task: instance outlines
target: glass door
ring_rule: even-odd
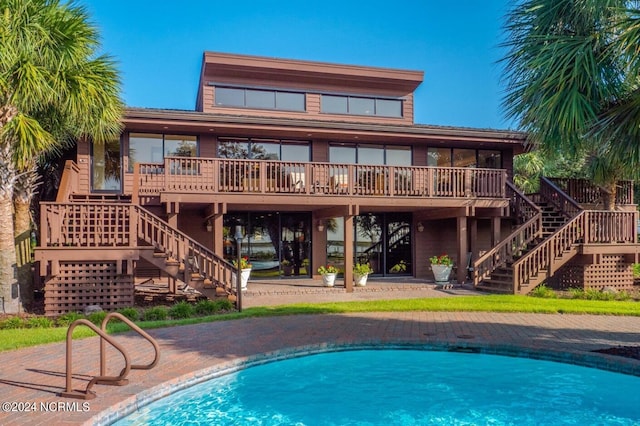
[[[310,224],[310,216],[306,213],[281,213],[281,245],[280,260],[282,275],[287,276],[298,277],[302,276],[306,277],[310,276],[311,241],[310,240],[311,231]]]
[[[412,263],[411,218],[410,214],[388,214],[386,217],[386,231],[385,240],[386,252],[385,261],[387,274],[396,275],[412,275]]]
[[[375,274],[386,276],[391,275],[412,275],[411,215],[403,213],[374,214],[370,213],[356,217],[355,224],[355,261],[359,263],[369,263]]]

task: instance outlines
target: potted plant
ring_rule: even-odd
[[[240,266],[241,274],[240,272],[241,284],[241,291],[245,291],[247,288],[248,280],[250,276],[252,265],[249,261],[248,257],[245,256],[240,259]],[[238,265],[237,260],[233,260],[233,264],[237,269]],[[232,277],[234,285],[236,283],[236,279],[235,273]]]
[[[447,254],[443,254],[439,256],[434,256],[429,259],[431,263],[431,268],[433,272],[436,284],[445,284],[449,282],[449,277],[451,273],[453,265],[453,261]]]
[[[317,271],[322,277],[324,287],[325,286],[330,287],[334,286],[335,281],[338,271],[336,267],[332,265],[325,266],[320,266]]]
[[[362,263],[356,263],[353,268],[354,280],[356,286],[366,286],[366,283],[368,275],[373,272],[373,271],[368,263],[360,264]]]
[[[281,263],[282,267],[284,276],[291,276],[293,271],[293,267],[292,263],[288,260],[285,259],[281,261]]]

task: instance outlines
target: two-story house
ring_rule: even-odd
[[[39,246],[36,255],[45,284],[47,313],[56,314],[95,302],[112,309],[130,303],[134,283],[148,277],[184,281],[205,292],[209,288],[233,294],[231,259],[236,258],[235,227],[241,225],[244,236],[240,252],[253,263],[252,279],[316,278],[319,265],[334,264],[344,271],[346,291],[352,290],[352,264],[368,262],[379,276],[431,277],[429,257],[446,253],[455,260],[457,282],[473,279],[476,285],[512,292],[527,292],[539,282],[530,277],[552,275],[562,265],[550,266],[538,253],[532,262],[518,260],[533,247],[544,246],[543,241],[585,210],[577,204],[567,209],[566,193],[549,180],[536,201],[522,195],[510,183],[514,155],[522,152],[526,134],[510,131],[422,125],[414,123],[414,92],[423,80],[423,72],[205,52],[203,59],[195,111],[128,108],[123,118],[124,130],[120,139],[104,144],[79,141],[76,161],[68,163],[56,203],[42,203]],[[598,219],[623,224],[626,233],[611,236],[620,247],[610,253],[620,255],[626,281],[634,257],[635,215],[631,209]],[[589,222],[569,225],[569,251],[552,254],[566,262],[578,254],[576,246]],[[593,264],[597,248],[580,254],[593,257],[591,264],[583,259],[577,265]],[[631,206],[629,183],[620,193]]]

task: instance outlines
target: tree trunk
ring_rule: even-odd
[[[31,226],[30,203],[19,199],[14,199],[14,207],[15,211],[14,222],[14,233],[16,246],[19,248],[16,251],[16,260],[18,279],[20,286],[20,294],[22,301],[24,307],[29,306],[33,301],[33,296],[34,292],[31,256],[32,252],[30,235],[31,231]]]
[[[617,189],[617,180],[612,182],[608,182],[601,187],[601,195],[604,207],[604,209],[610,211],[615,210],[616,205]]]
[[[0,192],[0,304],[0,312],[5,313],[16,313],[20,312],[21,308],[19,293],[19,286],[16,275],[16,254],[14,236],[12,210],[12,199],[5,189]]]
[[[28,307],[33,302],[34,294],[34,284],[32,268],[32,259],[31,234],[32,216],[30,210],[31,202],[37,185],[38,175],[34,164],[29,171],[18,174],[14,187],[13,195],[14,211],[14,231],[17,249],[16,252],[17,258],[18,278],[23,306]]]

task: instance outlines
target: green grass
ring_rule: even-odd
[[[297,304],[267,307],[257,307],[245,309],[241,313],[237,312],[176,320],[163,319],[136,322],[141,328],[149,329],[253,317],[263,317],[284,315],[343,313],[405,311],[426,311],[441,312],[445,311],[472,312],[540,313],[549,314],[562,313],[571,314],[621,315],[640,316],[640,302],[628,301],[613,301],[570,299],[553,299],[508,295],[481,296],[367,301],[357,302],[344,302],[313,304]],[[66,327],[55,328],[7,329],[0,330],[0,351],[4,351],[24,347],[64,341],[66,337]],[[125,323],[111,322],[108,329],[111,334],[130,330]],[[85,327],[78,327],[74,332],[74,338],[82,338],[94,335],[92,331]]]

